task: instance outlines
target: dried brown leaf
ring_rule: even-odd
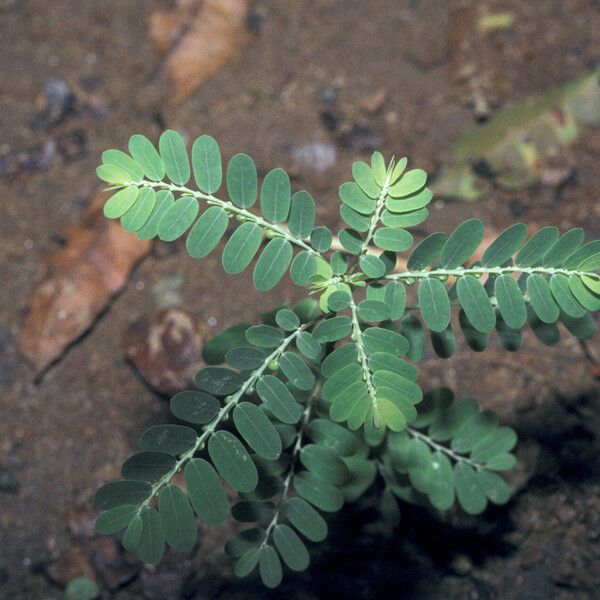
[[[40,373],[61,356],[68,346],[88,330],[113,296],[123,288],[135,264],[149,252],[151,243],[137,239],[133,234],[125,232],[117,221],[109,221],[102,216],[101,208],[106,200],[106,193],[100,193],[94,197],[82,223],[62,231],[63,247],[45,259],[51,267],[51,272],[34,291],[19,332],[18,339],[21,350]]]
[[[221,68],[243,44],[247,37],[245,22],[249,4],[248,0],[188,0],[172,11],[155,11],[150,18],[150,35],[158,50],[165,52],[162,69],[173,89],[173,101],[179,101],[191,94],[202,82]]]

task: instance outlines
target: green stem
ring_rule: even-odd
[[[278,523],[283,505],[288,496],[290,486],[295,473],[296,461],[301,450],[304,432],[306,426],[309,422],[312,409],[312,404],[321,389],[318,383],[313,389],[307,400],[306,407],[303,413],[299,427],[297,431],[294,445],[291,456],[289,471],[284,481],[282,493],[278,502],[278,506],[272,519],[265,531],[265,536],[261,548],[266,545],[272,530]]]
[[[363,378],[366,384],[373,408],[376,409],[377,404],[376,391],[372,379],[372,374],[370,369],[368,366],[368,361],[364,345],[363,336],[358,317],[358,309],[353,297],[351,297],[350,308],[351,308],[352,330],[352,339],[355,343],[357,347],[358,357],[358,361],[361,366],[363,373]],[[374,416],[375,418],[378,412],[374,409]]]
[[[410,280],[445,277],[462,277],[468,275],[479,277],[486,275],[498,275],[520,273],[529,274],[540,274],[547,275],[562,274],[567,276],[574,275],[581,276],[585,275],[595,279],[600,280],[600,274],[589,272],[559,268],[545,267],[520,267],[516,265],[514,266],[500,267],[487,267],[481,266],[469,268],[462,267],[451,269],[445,269],[441,268],[437,269],[417,271],[408,271],[386,275],[385,278],[392,280]]]
[[[407,434],[414,438],[421,440],[432,448],[445,454],[457,462],[464,462],[470,465],[474,468],[478,470],[484,467],[483,465],[455,452],[449,448],[438,443],[431,439],[429,436],[410,427],[406,427]]]
[[[205,427],[203,432],[189,450],[180,456],[171,470],[152,486],[151,492],[141,505],[138,512],[148,505],[164,485],[168,483],[198,451],[202,449],[207,440],[229,413],[238,403],[247,390],[251,389],[262,375],[272,361],[278,360],[288,346],[296,339],[298,335],[312,323],[302,325],[282,341],[280,345],[268,356],[264,360],[262,365],[251,373],[240,388],[232,395],[227,397],[224,405],[214,419]]]
[[[307,243],[300,238],[293,236],[288,230],[271,223],[247,210],[236,206],[232,203],[218,198],[211,194],[207,194],[184,186],[180,186],[161,181],[157,182],[144,180],[135,182],[128,182],[123,185],[127,186],[130,185],[138,187],[145,187],[156,188],[181,193],[186,195],[190,195],[200,200],[205,200],[208,204],[218,206],[224,209],[227,213],[238,216],[255,223],[266,230],[280,237],[284,238],[291,243],[307,251],[316,256],[320,256],[320,253],[315,250]]]
[[[371,216],[369,229],[363,242],[359,256],[360,256],[366,253],[369,245],[374,235],[376,227],[379,223],[382,213],[385,207],[385,199],[389,188],[391,173],[391,169],[388,169],[388,172],[380,193],[376,202],[376,210]]]

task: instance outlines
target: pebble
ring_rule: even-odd
[[[337,149],[333,144],[326,142],[313,141],[296,147],[292,150],[291,155],[293,163],[295,169],[303,171],[312,171],[318,173],[324,173],[335,166],[338,158]]]

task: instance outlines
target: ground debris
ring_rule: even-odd
[[[129,327],[123,337],[123,350],[126,356],[136,368],[144,380],[155,390],[162,394],[174,394],[193,385],[194,375],[204,364],[200,357],[203,341],[209,333],[196,316],[182,308],[169,308],[141,318]]]
[[[150,21],[150,35],[158,50],[164,53],[164,57],[155,73],[153,78],[159,78],[164,75],[172,87],[172,100],[177,102],[190,95],[202,82],[220,69],[242,46],[246,40],[247,26],[248,0],[184,0],[173,10],[158,10],[151,14]]]
[[[22,352],[34,366],[38,375],[60,357],[69,346],[91,327],[99,314],[106,306],[112,297],[123,288],[133,267],[150,251],[150,242],[137,239],[134,235],[123,230],[119,222],[109,221],[103,217],[101,209],[107,197],[104,192],[94,196],[81,224],[69,227],[60,234],[65,245],[45,258],[52,271],[33,292],[26,315],[21,325],[17,339]]]

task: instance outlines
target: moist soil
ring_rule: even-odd
[[[381,522],[371,495],[331,520],[329,541],[314,549],[310,571],[286,577],[281,588],[268,594],[255,580],[235,580],[219,547],[225,531],[202,531],[199,550],[192,557],[171,557],[155,571],[115,558],[115,550],[90,538],[89,500],[98,486],[114,477],[144,428],[167,418],[166,403],[142,382],[123,358],[120,339],[129,324],[161,303],[157,291],[177,282],[178,305],[195,313],[212,333],[239,321],[253,321],[267,306],[298,298],[298,291],[287,281],[266,295],[253,294],[248,273],[234,278],[224,275],[217,253],[202,262],[187,258],[182,244],[158,245],[134,271],[127,286],[69,352],[40,379],[18,352],[15,336],[31,292],[48,271],[40,257],[57,248],[59,230],[82,219],[89,197],[98,187],[94,169],[104,148],[125,146],[130,133],[141,132],[154,139],[165,126],[181,131],[191,139],[206,132],[218,139],[226,158],[241,150],[255,157],[262,175],[275,164],[291,169],[294,187],[311,189],[318,205],[318,220],[339,230],[337,187],[348,177],[354,160],[368,156],[363,147],[375,144],[387,155],[404,156],[433,174],[447,162],[450,142],[487,114],[588,72],[600,61],[600,5],[594,0],[443,2],[432,0],[267,0],[254,2],[248,24],[252,41],[183,103],[173,105],[148,82],[160,60],[146,32],[149,13],[170,3],[153,0],[58,1],[0,0],[0,149],[3,155],[45,143],[51,132],[30,126],[38,97],[51,77],[96,100],[96,109],[75,110],[58,126],[85,145],[69,161],[57,154],[46,171],[31,171],[0,179],[0,443],[0,598],[61,598],[60,584],[70,575],[96,568],[104,598],[478,598],[561,599],[597,598],[600,579],[600,392],[581,347],[566,334],[555,348],[544,348],[529,331],[519,354],[506,353],[494,342],[479,356],[461,344],[453,358],[445,362],[430,353],[423,363],[422,386],[449,385],[460,395],[472,394],[520,433],[519,465],[509,479],[517,491],[514,500],[475,519],[456,512],[443,516],[413,507],[403,507],[401,525],[394,531]],[[453,226],[472,215],[497,232],[517,219],[534,226],[585,227],[589,237],[599,237],[600,130],[587,129],[560,162],[570,175],[560,186],[543,185],[515,193],[498,192],[475,204],[436,202],[419,235]],[[459,19],[510,10],[515,20],[511,28],[489,34],[475,46]],[[299,148],[316,142],[329,159],[329,167],[321,172]],[[344,136],[329,131],[340,119],[350,124]],[[589,343],[589,351],[600,357],[599,339]]]

